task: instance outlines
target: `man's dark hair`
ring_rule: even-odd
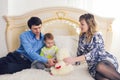
[[[41,24],[42,24],[42,22],[40,18],[38,17],[31,17],[28,21],[27,23],[29,28],[30,28],[30,30],[33,25],[37,26]]]

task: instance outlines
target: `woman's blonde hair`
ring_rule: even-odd
[[[86,39],[87,42],[90,42],[93,36],[97,31],[96,21],[95,21],[94,17],[95,16],[89,13],[86,14],[84,14],[80,16],[79,21],[85,20],[88,26],[89,27],[87,32],[85,34],[87,38]],[[81,31],[80,36],[83,34]]]

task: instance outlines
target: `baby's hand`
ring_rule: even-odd
[[[56,65],[57,61],[56,58],[55,60],[54,58],[53,61]]]

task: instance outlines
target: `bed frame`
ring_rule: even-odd
[[[80,15],[85,14],[83,13],[87,13],[89,12],[80,9],[64,7],[51,7],[49,8],[44,8],[25,13],[25,14],[17,16],[4,16],[5,19],[7,24],[6,29],[6,39],[7,47],[8,51],[13,51],[19,47],[19,35],[23,32],[27,30],[29,30],[26,24],[27,24],[27,20],[32,16],[36,16],[41,18],[43,22],[43,26],[42,31],[43,33],[50,32],[54,34],[55,35],[63,35],[65,36],[72,35],[70,36],[79,35],[79,22],[78,20]],[[96,15],[95,14],[95,18],[97,22],[97,25],[99,29],[103,34],[103,37],[105,41],[105,47],[108,51],[110,48],[110,46],[112,38],[112,32],[111,25],[113,21],[113,19],[109,18],[100,17]]]

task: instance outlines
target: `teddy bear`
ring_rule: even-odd
[[[70,57],[70,55],[67,49],[65,48],[61,48],[63,49],[60,49],[56,55],[57,61],[57,62],[54,67],[49,68],[51,69],[51,74],[54,75],[64,75],[69,73],[73,71],[74,69],[73,65],[71,64],[67,64],[62,60],[65,58]]]

